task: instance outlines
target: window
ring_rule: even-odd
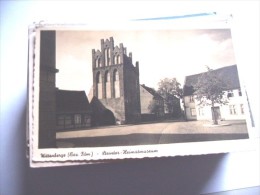
[[[114,64],[117,64],[117,55],[114,55]]]
[[[100,83],[101,81],[101,75],[99,71],[96,76],[96,83]]]
[[[108,48],[106,49],[105,50],[105,64],[106,66],[110,65],[110,49]]]
[[[204,110],[201,106],[201,108],[198,108],[199,116],[204,116]]]
[[[58,115],[57,118],[57,123],[58,129],[64,129],[71,128],[72,126],[72,120],[71,115]]]
[[[117,98],[120,97],[120,93],[119,78],[119,74],[117,70],[115,70],[113,74],[113,86],[114,92],[113,97]]]
[[[240,104],[240,108],[241,114],[244,114],[244,105],[242,104]]]
[[[227,97],[230,98],[230,97],[234,97],[234,94],[232,90],[228,91]]]
[[[120,64],[120,54],[119,56],[118,54],[114,56],[114,64]]]
[[[241,96],[242,96],[242,93],[240,89],[239,88],[238,95]]]
[[[190,102],[194,102],[194,97],[192,96],[190,96]]]
[[[117,55],[117,64],[118,64],[122,63],[120,61],[120,57],[121,56]]]
[[[84,123],[86,124],[90,124],[91,123],[91,119],[89,115],[85,114],[84,117]]]
[[[71,116],[65,116],[65,126],[70,126],[72,123]]]
[[[191,114],[191,116],[196,116],[196,109],[195,108],[191,108],[190,110]]]
[[[96,67],[100,67],[100,59],[99,56],[96,60]]]
[[[110,82],[110,75],[108,71],[106,71],[105,76],[105,82]]]
[[[96,95],[98,99],[102,99],[102,84],[101,79],[102,81],[100,72],[98,72],[96,76]]]
[[[64,125],[64,116],[62,115],[60,116],[58,116],[57,125],[61,127],[65,126]]]
[[[75,114],[74,117],[74,122],[76,125],[81,124],[81,115],[79,114]]]
[[[111,73],[107,72],[105,74],[105,94],[106,98],[111,98],[111,93],[110,78],[110,74]]]
[[[236,110],[236,106],[234,105],[229,105],[230,115],[236,115],[237,114]]]

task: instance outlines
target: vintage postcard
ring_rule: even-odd
[[[231,30],[228,26],[212,28],[174,28],[168,25],[161,27],[157,24],[147,29],[142,24],[132,28],[92,28],[88,26],[38,24],[29,29],[29,56],[28,141],[31,166],[37,168],[37,163],[44,167],[54,163],[63,164],[103,162],[109,160],[186,155],[217,153],[243,150],[243,145],[247,145],[250,137],[250,129],[253,124],[246,92],[239,75],[239,65],[236,61],[234,51]]]

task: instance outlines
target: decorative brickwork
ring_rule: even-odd
[[[139,65],[137,61],[135,67],[132,63],[132,54],[127,55],[126,49],[121,42],[119,46],[114,46],[114,41],[112,37],[109,38],[111,39],[101,40],[101,50],[92,49],[92,59],[93,81],[93,96],[97,98],[107,110],[111,111],[114,115],[116,122],[123,123],[132,123],[140,121],[140,99],[139,76]],[[93,110],[98,109],[93,106],[97,104],[92,103]],[[104,115],[101,113],[95,113],[99,115]]]

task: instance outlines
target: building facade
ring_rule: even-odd
[[[114,42],[113,37],[109,37],[111,39],[101,40],[101,50],[92,49],[92,59],[93,81],[93,98],[91,104],[93,111],[94,116],[93,117],[97,121],[93,121],[95,125],[104,124],[104,120],[109,120],[107,119],[115,120],[114,122],[123,123],[127,123],[138,122],[140,119],[141,110],[140,112],[140,99],[139,76],[139,63],[137,62],[133,66],[132,57],[132,53],[127,54],[126,48],[124,47],[122,43],[118,46],[114,46]],[[113,121],[107,121],[110,125]]]
[[[142,116],[145,115],[154,114],[156,118],[160,118],[164,116],[164,99],[153,89],[143,84],[144,85],[140,85],[140,94],[141,108],[141,112]]]
[[[45,30],[47,31],[40,31],[40,75],[39,108],[39,140],[38,144],[39,148],[51,148],[56,147],[56,94],[55,96],[56,90],[56,83],[55,85],[56,78],[56,74],[58,71],[56,68],[56,31],[51,31]]]
[[[240,85],[237,69],[237,65],[233,65],[214,70],[221,78],[224,82],[228,83],[228,89],[224,93],[223,99],[224,97],[227,101],[227,104],[223,105],[217,104],[213,107],[216,112],[218,120],[242,120],[246,119],[245,113],[244,100],[241,90]],[[187,120],[212,120],[212,110],[211,106],[203,106],[198,104],[198,100],[196,100],[195,92],[194,87],[198,81],[198,79],[202,73],[200,74],[186,76],[184,86],[183,103],[185,116]]]
[[[63,131],[71,129],[76,129],[87,128],[91,126],[91,108],[89,102],[85,93],[85,91],[79,91],[61,90],[57,89],[56,92],[56,117],[57,131]]]

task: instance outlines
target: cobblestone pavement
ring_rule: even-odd
[[[67,147],[71,146],[76,147],[91,147],[106,146],[129,145],[152,144],[174,143],[200,141],[204,141],[242,139],[248,138],[247,126],[245,120],[234,120],[230,121],[221,121],[218,126],[211,125],[211,122],[207,121],[166,121],[162,122],[145,124],[127,125],[112,126],[106,127],[101,127],[93,129],[62,132],[58,132],[56,135],[58,147]]]

